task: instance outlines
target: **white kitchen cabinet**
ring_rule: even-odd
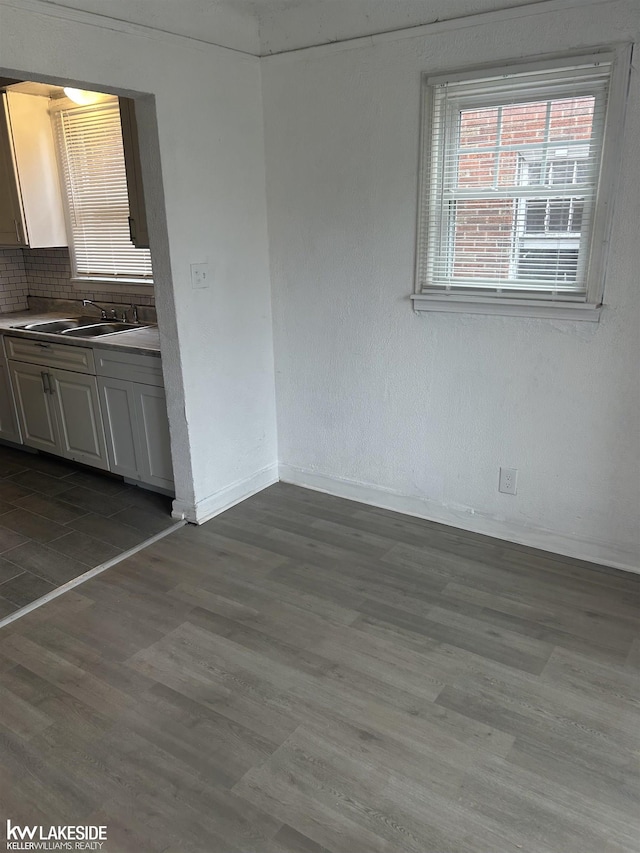
[[[2,107],[0,111],[0,245],[5,246],[38,248],[68,246],[52,126],[49,111],[49,99],[40,96],[8,91],[2,94]]]
[[[24,442],[27,446],[53,453],[58,453],[58,436],[52,395],[48,393],[48,376],[46,367],[39,365],[9,361],[9,368],[16,404],[17,414]]]
[[[100,377],[98,382],[110,467],[111,471],[129,479],[139,479],[140,473],[141,448],[138,433],[133,389],[134,383],[121,379]]]
[[[141,478],[144,482],[173,490],[173,473],[171,455],[170,437],[164,388],[144,385],[134,383],[133,394],[141,446]]]
[[[149,355],[95,350],[95,356],[99,390],[111,470],[129,479],[167,491],[174,489],[169,428],[160,359]]]
[[[164,389],[158,386],[148,385],[110,377],[99,377],[98,381],[110,466],[110,470],[129,479],[170,491],[174,488],[169,430]]]
[[[100,412],[97,382],[95,376],[51,368],[46,365],[9,361],[10,373],[16,399],[17,414],[25,445],[59,455],[69,459],[99,468],[108,469],[106,446]]]
[[[9,334],[4,337],[4,347],[7,357],[4,374],[6,390],[0,403],[0,438],[22,442],[27,446],[121,475],[128,480],[165,492],[174,492],[170,439],[161,361],[157,355],[58,343]],[[4,359],[0,356],[0,393],[3,379],[2,367]],[[14,398],[16,417],[11,425]]]
[[[7,361],[2,357],[0,357],[0,439],[16,443],[22,443],[22,439],[20,433],[17,420],[12,389],[10,384]]]
[[[71,460],[107,470],[109,466],[100,409],[97,381],[94,376],[60,370],[49,371],[52,398],[56,399],[55,411],[59,430],[59,442],[61,455]]]

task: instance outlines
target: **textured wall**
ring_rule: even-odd
[[[633,75],[623,153],[623,179],[618,193],[603,315],[600,324],[506,317],[412,313],[409,296],[413,289],[421,74],[638,38],[638,3],[624,0],[595,6],[465,27],[349,48],[330,48],[263,60],[263,92],[266,121],[267,189],[275,335],[281,476],[495,534],[622,565],[637,565],[639,487],[638,452],[638,323],[640,108],[637,68]],[[498,493],[498,466],[519,468],[518,496]]]

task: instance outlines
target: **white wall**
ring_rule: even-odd
[[[275,477],[276,443],[261,94],[259,60],[176,37],[110,23],[110,29],[96,26],[61,9],[27,0],[28,11],[0,3],[0,69],[56,82],[73,81],[87,88],[149,93],[155,96],[157,137],[152,97],[141,101],[140,130],[156,282],[156,300],[160,324],[174,458],[178,510],[203,517]],[[191,290],[190,263],[209,262],[214,280],[209,290]],[[166,205],[166,222],[162,210],[162,192]]]
[[[152,27],[158,30],[186,36],[203,41],[254,54],[259,54],[258,23],[249,4],[235,0],[215,0],[211,2],[195,0],[64,0],[64,6],[136,24]]]
[[[421,73],[636,39],[640,24],[637,0],[625,0],[543,13],[537,8],[527,17],[469,22],[407,38],[374,40],[263,59],[263,93],[266,122],[267,190],[276,351],[279,442],[281,478],[587,559],[628,567],[638,565],[638,518],[640,475],[638,468],[638,323],[640,108],[637,64],[633,76],[624,144],[623,180],[618,194],[603,316],[600,324],[482,316],[413,313],[408,299],[413,283]],[[497,493],[500,465],[519,468],[519,491],[516,497]]]
[[[285,0],[269,0],[256,3],[255,11],[259,21],[260,53],[265,55],[344,40],[447,20],[482,12],[528,4],[531,0],[337,0],[304,0],[295,4]],[[584,3],[593,0],[569,0]],[[90,0],[94,3],[105,0]]]

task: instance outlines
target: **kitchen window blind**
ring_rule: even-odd
[[[79,278],[120,281],[152,281],[151,255],[148,249],[136,249],[130,241],[128,220],[129,208],[123,145],[118,102],[115,100],[86,107],[63,108],[54,112],[54,121],[61,163],[61,173],[71,235],[71,250],[74,275]]]

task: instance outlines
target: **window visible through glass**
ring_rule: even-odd
[[[578,191],[591,179],[588,157],[595,103],[593,95],[460,110],[454,190],[466,190],[464,199],[458,199],[451,208],[453,244],[452,270],[455,278],[519,278],[572,282],[576,280],[585,201]],[[486,191],[493,189],[508,194],[513,187],[513,201],[487,198]],[[517,187],[540,187],[540,196],[521,198]],[[486,194],[475,199],[468,195],[474,187]],[[576,186],[576,195],[567,196],[566,188]],[[566,190],[561,197],[554,197],[551,190]]]

